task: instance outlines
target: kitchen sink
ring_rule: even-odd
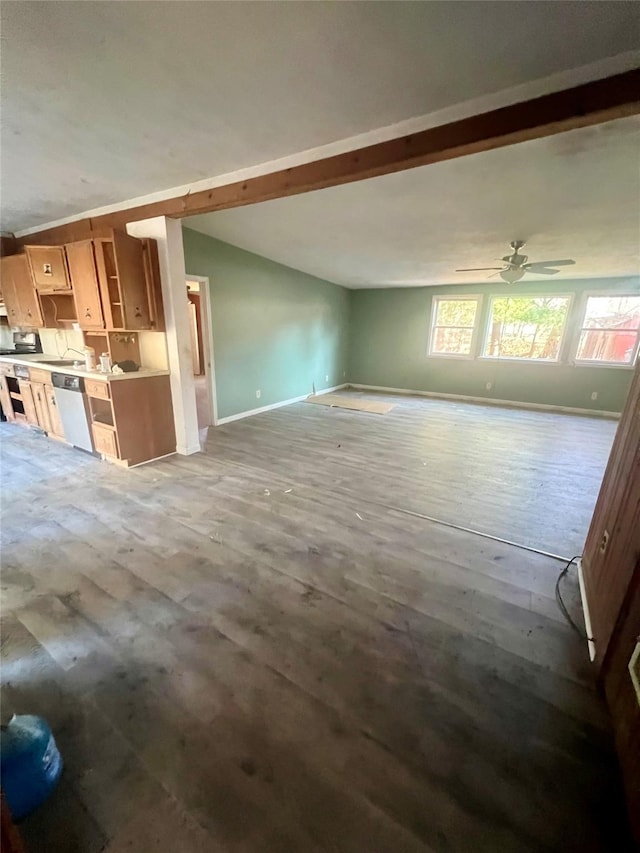
[[[59,366],[71,366],[75,364],[77,360],[73,359],[54,359],[50,360],[47,360],[44,364]],[[84,366],[82,362],[79,363]]]

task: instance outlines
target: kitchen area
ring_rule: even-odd
[[[1,258],[0,345],[0,402],[3,418],[16,425],[41,431],[49,438],[123,466],[135,466],[176,452],[176,442],[166,345],[156,241],[136,238],[114,229],[103,236],[56,246],[24,246],[20,252]]]

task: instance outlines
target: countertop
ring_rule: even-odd
[[[28,354],[23,353],[18,356],[8,355],[0,356],[0,363],[8,363],[25,366],[36,366],[40,368],[73,376],[78,376],[98,381],[110,381],[131,380],[159,376],[169,375],[171,371],[167,370],[141,368],[136,372],[118,374],[110,373],[106,374],[99,371],[90,371],[70,365],[61,365],[47,362],[52,361],[60,361],[60,356],[42,353]]]

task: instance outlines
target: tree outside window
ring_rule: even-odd
[[[541,297],[517,296],[519,297],[493,297],[491,303],[488,334],[484,353],[485,357],[533,360],[558,361],[561,344],[571,298],[567,296]]]
[[[471,355],[473,339],[478,312],[479,297],[457,298],[435,297],[434,302],[432,334],[431,339],[430,354],[440,355],[465,356]]]

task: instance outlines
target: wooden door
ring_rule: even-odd
[[[25,417],[29,424],[37,426],[39,425],[37,412],[33,395],[32,386],[31,381],[20,379],[18,381],[19,389],[23,405]]]
[[[640,363],[636,371],[616,434],[585,545],[582,568],[586,599],[594,639],[596,662],[602,664],[625,597],[636,562],[640,559],[640,537],[637,532],[640,520]]]
[[[48,384],[44,386],[44,392],[47,403],[51,434],[59,438],[64,439],[64,429],[60,417],[55,397],[55,392],[53,386]]]
[[[122,303],[123,317],[123,327],[128,330],[152,329],[145,263],[142,241],[119,231],[113,230],[113,243],[115,260]]]
[[[45,291],[70,290],[71,286],[68,274],[64,249],[62,246],[26,246],[25,250],[31,272],[33,282],[37,291]]]
[[[31,277],[28,261],[25,254],[6,256],[1,260],[2,268],[3,288],[8,317],[10,326],[24,328],[39,328],[44,326],[40,304]]]
[[[43,384],[38,382],[32,382],[31,385],[32,394],[37,417],[38,425],[47,433],[51,432],[51,424],[49,416],[49,411],[48,404]]]
[[[0,404],[5,415],[8,421],[14,421],[15,419],[12,402],[6,376],[0,374]]]
[[[93,244],[91,240],[69,243],[65,247],[77,318],[81,329],[87,330],[104,329],[104,320],[100,296]]]

